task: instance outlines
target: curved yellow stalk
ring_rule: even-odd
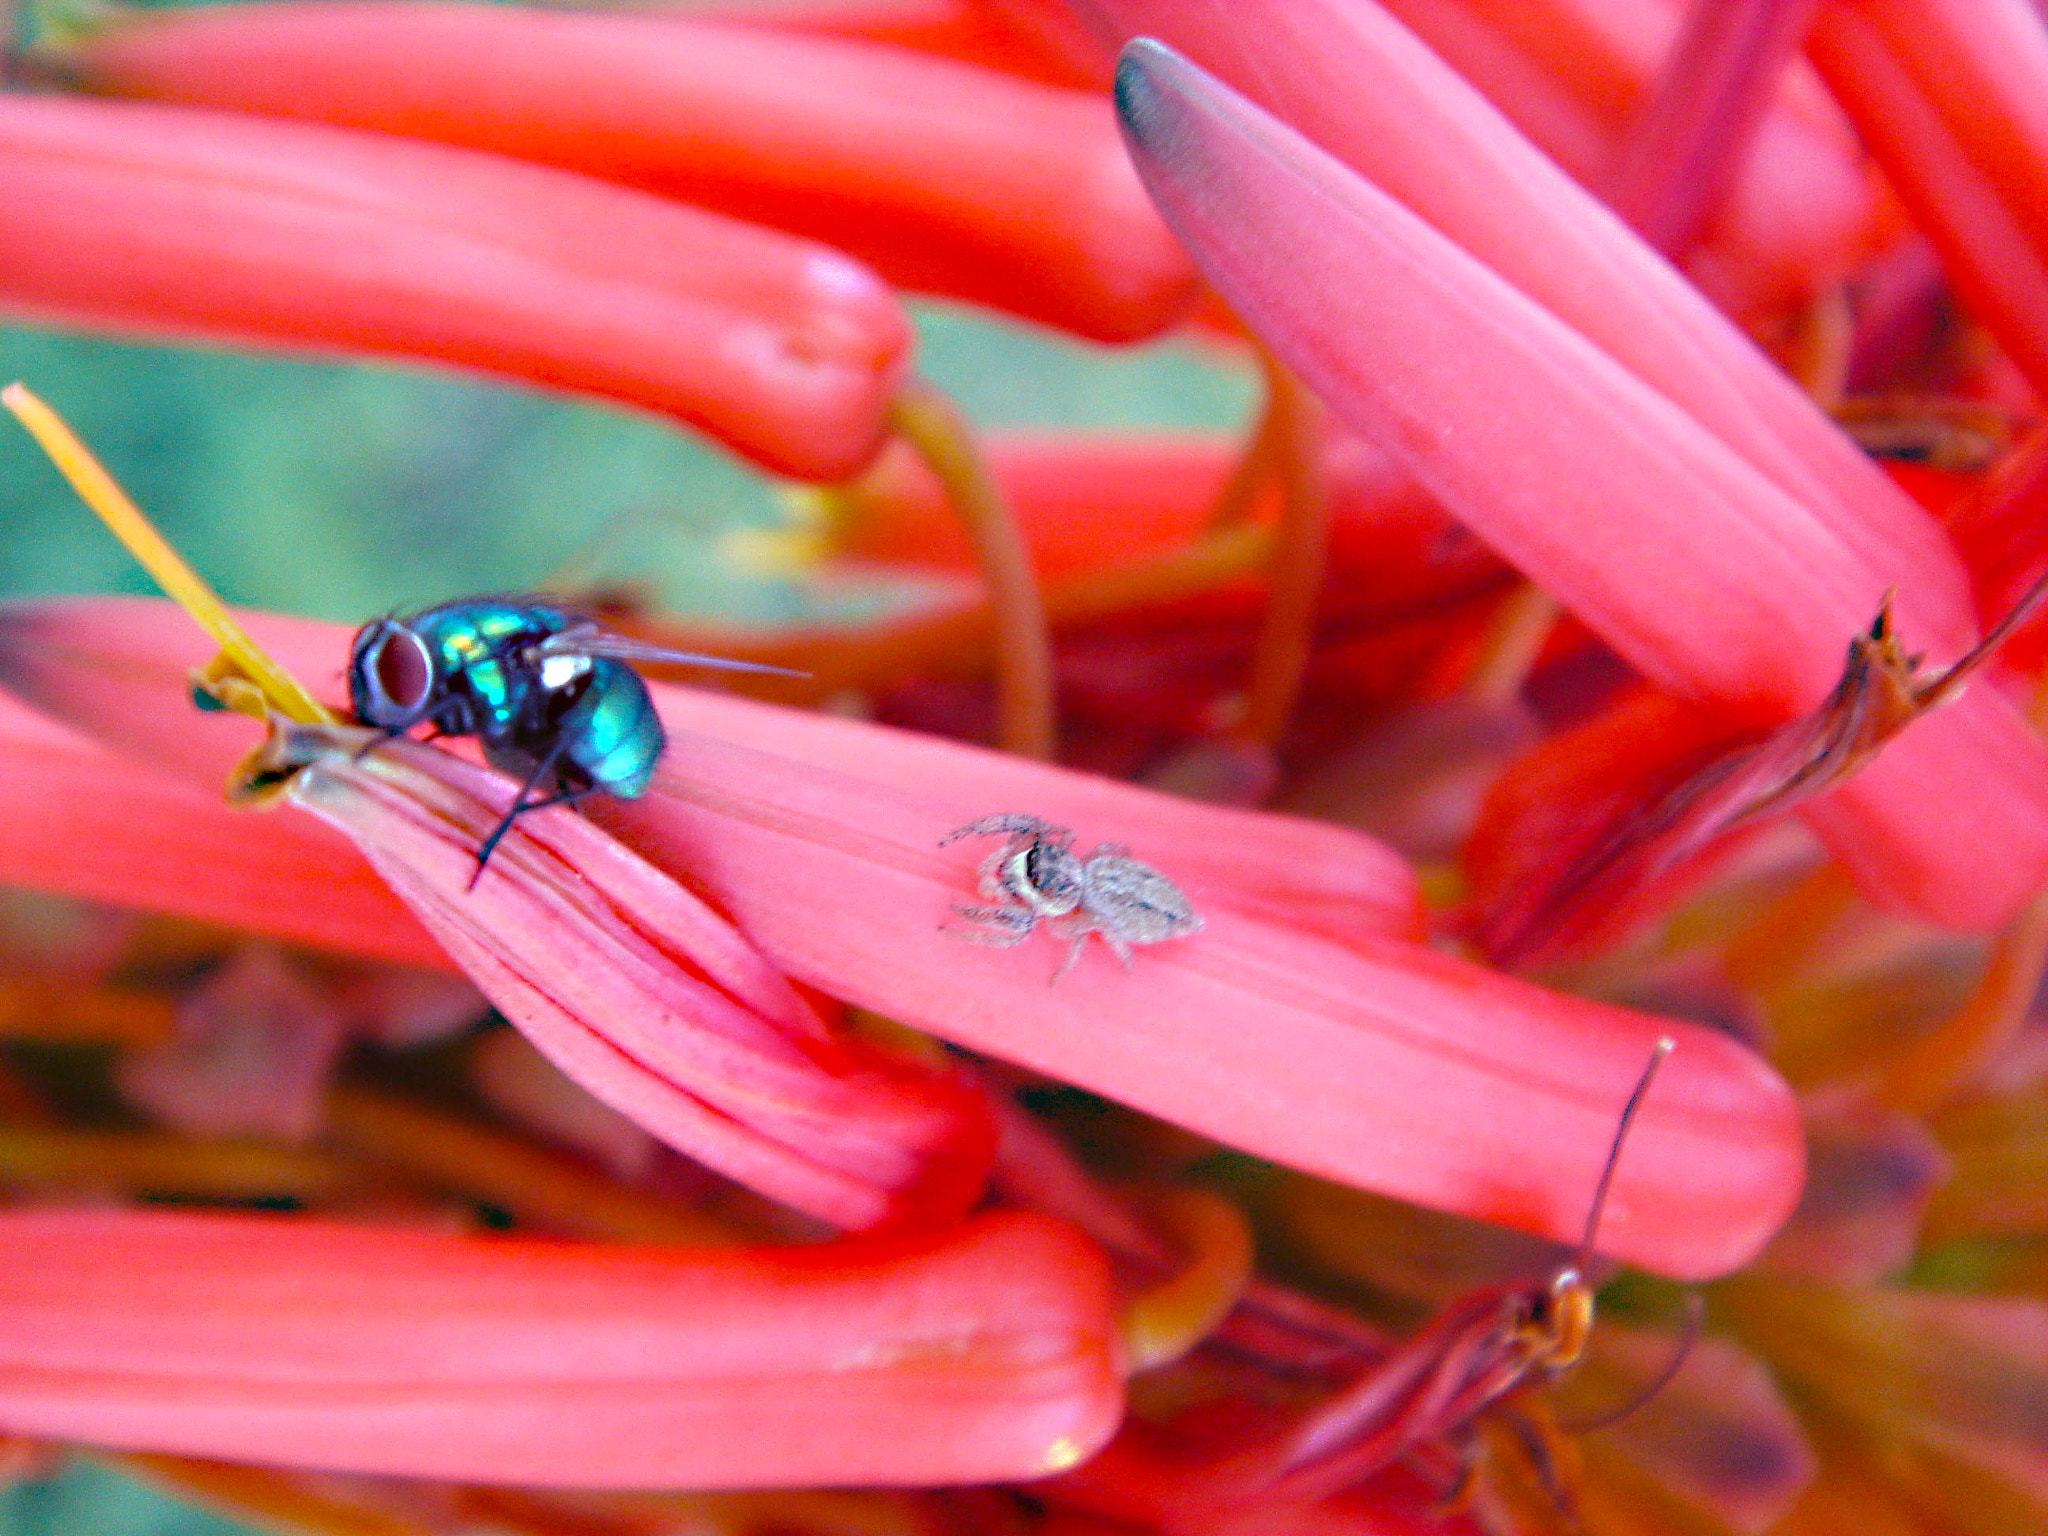
[[[238,678],[258,690],[263,707],[301,725],[333,725],[336,719],[252,641],[231,618],[220,598],[165,540],[57,414],[18,381],[0,389],[0,402],[23,423],[77,492],[167,594],[218,642],[223,655],[203,673],[208,685]],[[223,697],[238,708],[247,706],[224,691]]]

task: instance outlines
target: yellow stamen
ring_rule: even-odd
[[[270,710],[298,724],[333,724],[334,717],[247,637],[216,593],[183,561],[59,417],[18,381],[0,390],[0,402],[22,422],[81,497],[165,591],[220,645],[226,661],[208,669],[208,674],[237,675],[255,687]]]
[[[982,459],[964,419],[948,399],[929,384],[915,380],[905,386],[891,407],[891,425],[917,452],[944,487],[966,527],[988,590],[994,614],[999,743],[1009,752],[1044,760],[1055,755],[1056,722],[1050,630],[1022,532]]]
[[[1174,1245],[1188,1256],[1188,1264],[1167,1280],[1134,1298],[1127,1309],[1123,1328],[1128,1371],[1135,1372],[1170,1363],[1186,1354],[1218,1325],[1236,1303],[1250,1277],[1254,1249],[1249,1227],[1240,1211],[1226,1199],[1205,1190],[1182,1187],[1158,1201],[1154,1209]]]

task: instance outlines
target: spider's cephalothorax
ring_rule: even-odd
[[[965,837],[1002,835],[1007,841],[980,865],[977,884],[988,905],[956,905],[955,912],[977,926],[959,936],[1003,947],[1021,943],[1041,921],[1072,943],[1053,979],[1056,983],[1075,964],[1089,934],[1098,934],[1128,968],[1132,948],[1194,933],[1203,926],[1185,894],[1157,869],[1134,858],[1121,845],[1101,844],[1084,860],[1073,851],[1071,830],[1032,816],[1014,813],[985,816],[946,835],[940,846]]]

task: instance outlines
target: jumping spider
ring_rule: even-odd
[[[1072,850],[1073,831],[1029,815],[997,814],[975,820],[942,838],[940,847],[965,837],[1003,835],[1007,841],[983,861],[978,870],[978,889],[991,906],[955,905],[955,913],[978,926],[972,930],[945,930],[970,941],[1005,947],[1019,944],[1043,921],[1059,937],[1071,939],[1070,949],[1051,980],[1055,983],[1074,966],[1090,933],[1099,934],[1128,970],[1132,947],[1192,934],[1204,926],[1183,892],[1158,870],[1134,858],[1121,845],[1102,843],[1084,861]]]

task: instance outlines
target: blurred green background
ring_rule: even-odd
[[[530,590],[573,563],[580,574],[643,579],[672,612],[774,620],[810,609],[802,588],[741,573],[719,554],[719,536],[732,528],[774,526],[780,518],[770,481],[662,420],[567,397],[477,383],[458,375],[212,350],[160,348],[43,329],[0,329],[0,379],[23,379],[69,421],[173,542],[231,601],[348,622],[469,592]],[[931,307],[919,315],[921,370],[983,424],[1233,426],[1249,411],[1253,381],[1175,345],[1112,352]],[[146,577],[84,510],[23,431],[0,420],[0,592],[150,592]]]
[[[174,543],[232,601],[349,622],[470,592],[530,590],[573,563],[582,576],[641,581],[675,612],[773,621],[830,607],[803,584],[739,572],[719,552],[727,531],[781,522],[772,486],[758,474],[664,422],[599,405],[419,370],[325,363],[208,349],[161,348],[39,328],[0,329],[0,380],[21,379],[64,415]],[[1180,346],[1103,350],[933,307],[919,313],[921,372],[952,394],[979,424],[1237,427],[1251,410],[1254,380]],[[0,593],[153,592],[153,588],[10,418],[0,417]],[[97,1465],[77,1462],[50,1480],[0,1490],[0,1536],[231,1536],[242,1529]]]

